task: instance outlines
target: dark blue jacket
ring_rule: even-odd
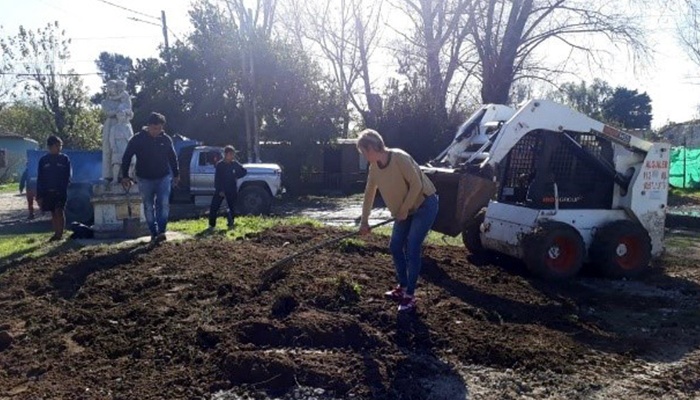
[[[159,179],[168,175],[172,172],[173,177],[179,177],[179,169],[176,155],[171,138],[164,132],[154,137],[144,130],[133,136],[129,141],[122,160],[122,177],[128,177],[129,166],[134,155],[136,156],[136,177],[144,179]]]
[[[42,198],[48,191],[56,191],[63,194],[67,193],[67,189],[70,182],[71,172],[71,166],[69,158],[64,154],[60,153],[58,154],[45,154],[39,161],[38,166],[37,189],[37,197]]]
[[[216,193],[222,192],[233,193],[237,192],[237,179],[244,177],[247,173],[247,171],[239,162],[235,161],[228,163],[223,159],[216,164],[215,181],[215,189]]]

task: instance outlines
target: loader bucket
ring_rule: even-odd
[[[439,211],[432,230],[451,236],[455,236],[462,233],[467,222],[477,214],[479,210],[488,205],[489,200],[496,194],[496,185],[492,180],[471,173],[465,172],[430,171],[427,175],[436,187],[439,198]]]

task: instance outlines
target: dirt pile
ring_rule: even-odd
[[[480,398],[588,398],[621,389],[640,398],[671,394],[673,398],[691,397],[700,390],[700,366],[684,361],[696,355],[700,338],[698,264],[672,259],[673,267],[658,270],[640,282],[621,282],[587,278],[561,284],[541,282],[520,273],[524,270],[516,261],[467,259],[463,248],[429,247],[425,250],[418,314],[398,319],[395,306],[380,297],[393,283],[393,269],[385,238],[350,239],[302,258],[267,286],[261,286],[260,275],[274,261],[340,233],[336,230],[305,227],[279,227],[245,241],[232,242],[216,238],[165,244],[155,248],[101,249],[71,253],[8,266],[0,270],[0,398],[142,399],[223,398],[223,394],[264,392],[271,396],[282,396],[301,387],[317,388],[330,397],[391,399]]]

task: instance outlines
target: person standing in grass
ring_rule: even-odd
[[[224,149],[224,159],[220,161],[216,164],[215,177],[215,193],[211,201],[209,217],[209,231],[212,232],[215,228],[219,209],[223,200],[226,200],[228,207],[227,217],[229,230],[233,229],[234,225],[234,213],[237,200],[237,180],[243,177],[247,174],[247,170],[235,159],[235,150],[233,146],[226,146]]]
[[[54,234],[49,241],[56,241],[62,239],[65,223],[65,218],[64,209],[67,198],[67,189],[70,182],[71,172],[71,165],[68,156],[61,153],[62,145],[62,140],[56,136],[50,136],[47,140],[47,145],[49,153],[40,158],[38,165],[38,169],[36,195],[37,202],[40,206],[42,211],[51,211]]]
[[[29,177],[29,169],[28,164],[21,177],[19,184],[19,191],[21,195],[26,190],[26,195],[28,210],[29,214],[27,220],[33,220],[35,216],[34,211],[34,203],[36,195],[36,181],[31,180]]]
[[[164,128],[166,121],[165,116],[159,113],[154,112],[149,115],[146,128],[135,135],[129,140],[122,158],[121,171],[121,183],[125,190],[129,190],[134,182],[129,174],[132,157],[136,157],[135,172],[141,194],[144,207],[145,216],[151,235],[151,242],[161,242],[167,239],[166,234],[169,211],[169,199],[172,185],[177,186],[179,181],[179,169],[176,154],[171,137],[165,133]]]
[[[370,129],[361,132],[357,145],[358,149],[370,164],[364,198],[360,229],[360,234],[365,235],[370,232],[368,218],[378,189],[387,207],[395,219],[390,244],[390,249],[395,266],[398,284],[396,288],[385,293],[387,297],[399,303],[398,312],[414,311],[416,307],[415,289],[421,268],[421,251],[422,245],[437,216],[438,210],[438,199],[435,186],[421,170],[413,158],[404,151],[385,147],[383,139],[379,133]]]

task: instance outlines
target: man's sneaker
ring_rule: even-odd
[[[161,233],[159,233],[156,237],[156,242],[163,242],[167,240],[167,237],[165,233],[163,232]]]
[[[398,302],[402,300],[404,298],[404,294],[405,294],[404,290],[401,286],[397,286],[396,288],[390,291],[385,292],[385,297],[390,300]]]
[[[234,224],[228,224],[227,228],[228,228],[229,231],[234,229]]]
[[[211,234],[212,233],[215,231],[215,227],[213,226],[209,226],[206,231],[206,232]]]
[[[401,312],[410,312],[415,311],[416,307],[416,300],[415,296],[411,296],[405,295],[401,300],[399,303],[398,307],[398,311]]]
[[[49,242],[60,241],[62,238],[62,236],[60,235],[55,234],[49,238]]]

